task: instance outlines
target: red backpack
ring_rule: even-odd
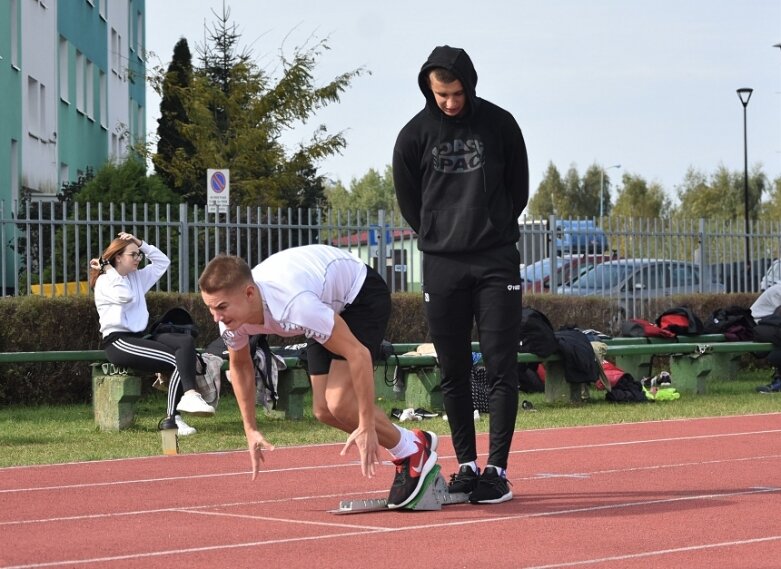
[[[671,332],[676,335],[698,335],[703,333],[703,322],[688,308],[682,306],[671,308],[665,311],[657,318],[656,323],[660,328]]]
[[[666,329],[661,328],[655,324],[643,319],[627,319],[622,325],[621,332],[621,336],[630,337],[652,337],[675,338],[676,334]]]

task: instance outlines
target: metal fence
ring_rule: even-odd
[[[227,214],[210,213],[197,206],[145,204],[70,204],[47,201],[29,201],[0,204],[0,289],[3,295],[53,295],[88,294],[88,260],[98,257],[118,231],[127,231],[161,248],[172,260],[171,268],[157,284],[157,291],[194,292],[201,269],[214,256],[222,252],[242,256],[251,266],[284,248],[312,243],[323,243],[344,248],[379,270],[393,291],[419,291],[422,285],[421,256],[417,249],[416,236],[397,214],[381,211],[342,212],[325,209],[234,208]],[[666,292],[758,291],[772,261],[781,257],[780,223],[754,222],[745,233],[743,220],[725,221],[612,218],[583,220],[561,220],[553,216],[547,219],[520,219],[521,238],[518,244],[526,289],[532,293],[624,295],[623,300],[653,296],[654,279],[666,279]],[[661,260],[668,276],[648,276],[649,282],[633,282],[617,293],[605,274],[596,290],[584,291],[584,272],[610,257],[614,265],[628,264],[627,259]],[[676,278],[676,270],[692,266],[699,277]]]

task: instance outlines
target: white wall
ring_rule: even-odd
[[[109,48],[108,101],[108,109],[109,157],[122,159],[126,157],[128,148],[128,131],[130,126],[129,111],[128,64],[130,38],[128,17],[129,7],[129,0],[112,0],[107,7],[107,44]]]

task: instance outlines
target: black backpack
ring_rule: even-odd
[[[190,314],[187,310],[181,307],[176,307],[167,311],[153,323],[150,329],[150,334],[153,336],[160,334],[169,333],[190,334],[196,339],[199,334],[199,328]]]
[[[754,339],[754,330],[756,323],[751,313],[750,309],[735,305],[717,309],[710,316],[704,324],[704,329],[705,333],[716,333],[724,334],[728,341],[750,341]]]

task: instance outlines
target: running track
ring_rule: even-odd
[[[393,474],[391,466],[381,466],[377,478],[361,479],[358,464],[339,455],[340,444],[282,448],[267,454],[266,470],[252,483],[246,451],[0,469],[0,567],[137,568],[345,568],[561,568],[777,568],[781,566],[781,413],[759,415],[516,432],[509,468],[516,499],[496,506],[453,505],[436,512],[385,512],[338,516],[327,513],[343,499],[385,497]],[[449,437],[440,437],[439,455],[444,474],[456,468]],[[479,437],[479,452],[486,453],[486,436]]]

